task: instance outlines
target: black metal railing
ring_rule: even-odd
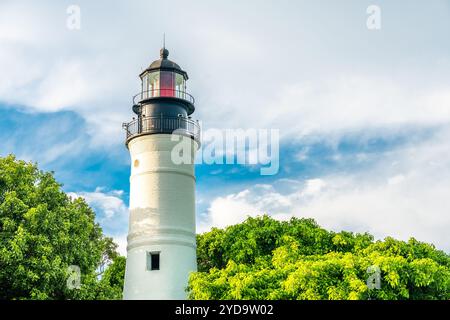
[[[133,97],[133,105],[139,104],[141,102],[148,99],[164,97],[171,98],[177,98],[182,99],[192,104],[195,104],[195,100],[193,96],[188,93],[184,91],[169,89],[155,89],[151,90],[143,91],[134,96]]]
[[[140,117],[128,123],[124,123],[122,125],[126,132],[126,144],[135,136],[146,134],[168,133],[172,134],[175,130],[177,134],[188,136],[194,139],[195,141],[200,142],[200,127],[198,121],[195,121],[189,118],[183,117],[151,116],[153,117]]]

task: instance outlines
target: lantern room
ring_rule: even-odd
[[[189,79],[187,73],[181,69],[179,65],[168,59],[169,51],[165,48],[160,49],[160,59],[153,62],[139,76],[141,80],[141,92],[133,96],[133,105],[132,110],[137,116],[132,122],[122,124],[127,133],[127,144],[132,139],[141,135],[171,133],[177,130],[182,130],[184,134],[195,139],[198,143],[200,130],[198,123],[191,119],[191,115],[195,110],[195,101],[193,96],[186,92],[186,81]]]
[[[156,97],[175,97],[177,98],[186,99],[186,81],[188,78],[187,73],[181,69],[179,65],[168,59],[169,51],[165,48],[160,49],[160,59],[153,62],[140,76],[142,83],[142,99],[146,99]]]

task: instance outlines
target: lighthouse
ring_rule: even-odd
[[[126,134],[126,145],[130,153],[131,161],[129,217],[129,228],[127,240],[127,256],[123,297],[127,299],[168,299],[173,300],[186,299],[186,290],[189,274],[197,269],[195,225],[195,183],[194,162],[195,154],[199,146],[200,128],[197,121],[192,120],[191,116],[195,109],[194,99],[186,90],[187,73],[181,69],[179,65],[168,59],[169,51],[163,47],[160,52],[160,59],[153,62],[139,75],[141,80],[141,92],[133,97],[133,111],[136,115],[131,122],[122,124]],[[179,161],[179,143],[184,143],[182,150],[184,160],[188,155],[189,161]]]

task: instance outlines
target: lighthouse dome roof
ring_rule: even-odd
[[[169,52],[166,48],[162,48],[160,51],[160,59],[154,61],[141,73],[141,77],[144,73],[148,72],[161,70],[164,71],[173,71],[181,74],[186,78],[184,79],[188,79],[187,73],[181,69],[181,67],[176,63],[168,59]]]

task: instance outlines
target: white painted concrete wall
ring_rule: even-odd
[[[134,138],[129,144],[131,159],[130,198],[130,214],[124,292],[124,299],[185,299],[189,273],[196,270],[195,205],[195,179],[193,163],[198,146],[192,139],[183,140],[188,143],[192,153],[191,164],[176,165],[171,158],[171,152],[174,146],[180,142],[171,141],[171,134],[153,134]],[[160,251],[160,270],[147,271],[147,252]]]

